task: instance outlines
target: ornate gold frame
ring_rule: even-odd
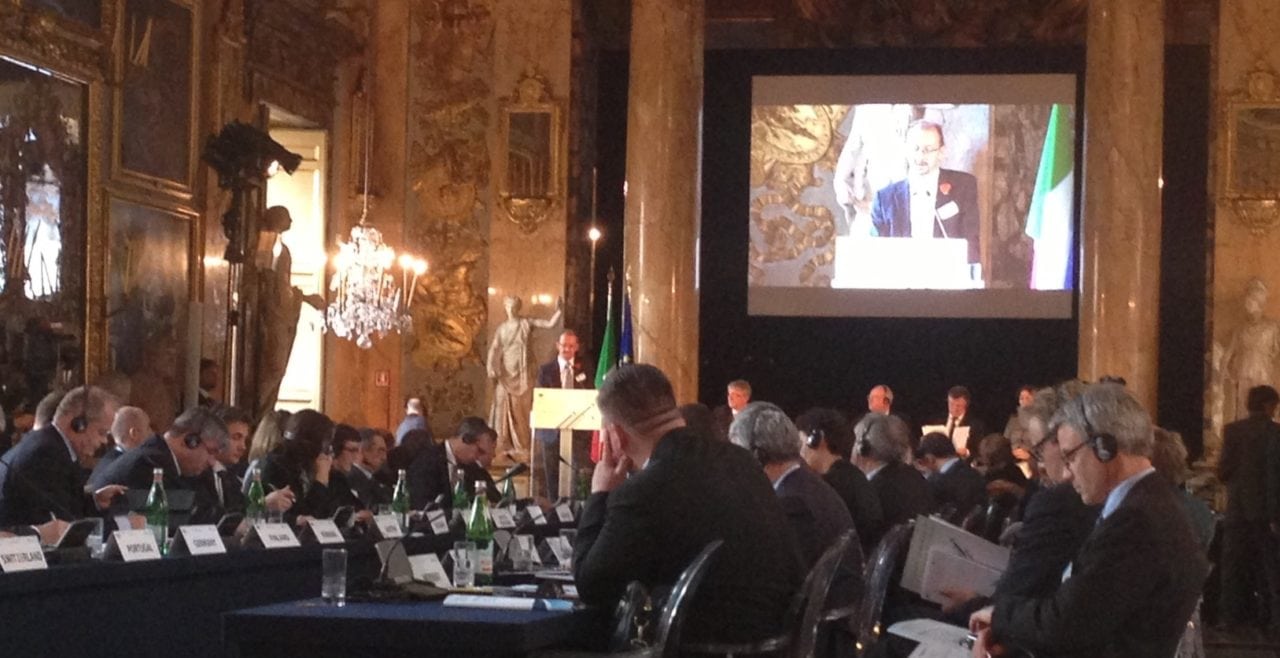
[[[86,163],[86,219],[84,339],[83,369],[86,381],[90,381],[100,373],[106,357],[105,304],[105,261],[106,227],[103,195],[104,142],[108,137],[104,131],[106,123],[104,115],[108,94],[106,86],[107,65],[115,28],[116,0],[104,0],[102,6],[101,29],[96,31],[41,12],[25,10],[18,4],[0,2],[0,55],[38,66],[87,88]]]
[[[184,181],[174,181],[126,169],[122,164],[123,135],[124,61],[128,49],[122,43],[116,47],[111,64],[112,78],[114,83],[112,96],[111,181],[169,194],[182,201],[191,202],[194,196],[195,179],[199,164],[199,145],[202,127],[199,121],[198,105],[203,81],[201,70],[203,39],[203,26],[199,9],[192,0],[164,0],[187,10],[191,17],[191,48],[189,106],[188,162]],[[120,11],[113,17],[115,34],[120,35],[126,34],[123,22],[126,18],[124,8],[125,0],[106,0],[106,4],[120,3]]]
[[[1260,110],[1268,110],[1280,113],[1280,86],[1276,72],[1264,63],[1260,63],[1245,75],[1245,89],[1230,96],[1225,109],[1226,142],[1222,157],[1222,177],[1219,186],[1223,200],[1230,206],[1236,219],[1254,235],[1264,235],[1280,223],[1280,184],[1270,184],[1260,189],[1242,189],[1237,184],[1238,167],[1243,166],[1239,155],[1243,147],[1240,142],[1239,125],[1248,113]]]
[[[551,96],[549,84],[543,76],[531,69],[524,74],[516,84],[514,95],[500,100],[501,114],[499,120],[499,149],[496,160],[496,180],[498,203],[508,218],[526,233],[533,233],[565,204],[565,171],[566,133],[563,122],[563,102]],[[547,197],[514,197],[508,182],[512,114],[520,113],[544,113],[550,116],[549,146],[550,162],[550,182]]]

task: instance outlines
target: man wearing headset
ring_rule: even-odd
[[[1172,485],[1155,473],[1150,461],[1154,441],[1152,425],[1145,409],[1122,387],[1111,383],[1090,385],[1076,400],[1063,406],[1053,417],[1058,445],[1065,468],[1065,476],[1087,505],[1102,504],[1099,521],[1063,575],[1063,583],[1051,597],[996,595],[994,604],[972,614],[970,627],[979,633],[974,655],[1000,655],[1012,647],[1040,655],[1151,658],[1173,655],[1201,592],[1208,565]]]
[[[925,479],[915,468],[903,461],[909,450],[909,429],[899,417],[868,413],[855,427],[854,463],[864,472],[880,500],[884,518],[884,530],[915,519],[918,515],[931,513],[934,504]]]
[[[69,521],[96,514],[96,510],[107,509],[112,499],[124,492],[124,486],[106,486],[87,490],[81,464],[91,464],[96,452],[105,445],[118,403],[104,390],[94,387],[78,387],[65,395],[55,410],[52,424],[30,434],[0,458],[0,527],[44,524],[54,518]]]
[[[451,477],[455,470],[477,463],[484,463],[491,459],[495,449],[496,433],[482,418],[468,417],[462,420],[455,435],[441,443],[432,444],[421,449],[407,468],[407,477],[412,507],[420,509],[440,498],[444,510],[452,510]],[[487,491],[491,497],[495,492]],[[475,495],[473,490],[468,495]]]

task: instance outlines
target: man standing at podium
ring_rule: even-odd
[[[557,357],[541,365],[538,371],[537,388],[586,389],[595,388],[591,373],[595,373],[582,358],[578,357],[579,339],[573,330],[565,330],[557,340]],[[558,430],[543,429],[535,431],[535,437],[541,449],[541,473],[546,484],[545,492],[548,499],[554,501],[559,495],[572,496],[573,491],[559,492],[560,449]],[[590,466],[590,432],[574,432],[573,465],[575,469]]]
[[[964,239],[968,241],[968,263],[980,263],[980,226],[976,177],[968,173],[940,168],[945,142],[941,125],[930,121],[918,119],[907,128],[905,149],[908,163],[908,178],[891,184],[877,192],[871,210],[874,235],[881,237],[922,237]]]

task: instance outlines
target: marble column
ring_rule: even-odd
[[[1164,21],[1164,4],[1164,0],[1090,0],[1088,19],[1082,236],[1083,249],[1079,357],[1079,376],[1090,381],[1105,375],[1122,376],[1151,413],[1156,409],[1161,218],[1161,194],[1159,186],[1162,158]]]
[[[703,85],[704,3],[699,0],[633,0],[627,140],[624,261],[633,299],[636,361],[659,366],[670,378],[679,402],[696,401],[698,385],[698,302],[695,266],[700,207],[701,118]]]

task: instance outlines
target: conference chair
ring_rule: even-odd
[[[891,579],[899,563],[905,556],[913,528],[912,522],[895,526],[888,531],[873,551],[866,565],[866,590],[863,605],[854,619],[853,628],[856,638],[858,655],[863,656],[879,641],[881,614]]]

